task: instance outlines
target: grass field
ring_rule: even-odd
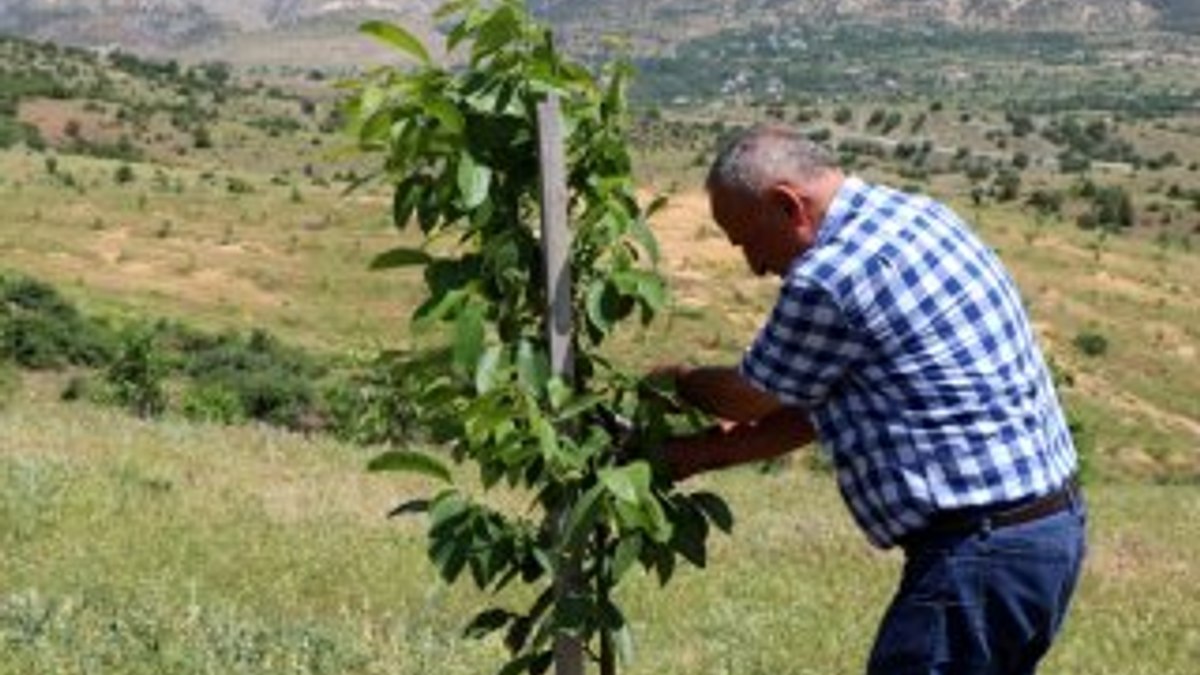
[[[480,599],[463,588],[446,588],[426,563],[418,523],[387,521],[382,515],[396,500],[424,489],[417,481],[365,474],[366,450],[264,429],[194,426],[180,421],[140,422],[117,411],[59,404],[52,381],[30,380],[0,419],[0,673],[488,673],[501,661],[497,641],[478,643],[456,637]],[[732,537],[718,539],[707,573],[688,571],[666,591],[637,574],[622,592],[636,633],[637,656],[628,673],[859,673],[875,625],[899,570],[899,555],[877,553],[862,541],[838,501],[831,477],[796,466],[778,475],[737,471],[696,481],[727,496],[739,519]],[[1191,487],[1101,484],[1090,489],[1092,548],[1077,606],[1045,673],[1191,675],[1200,655],[1200,505],[1200,493]]]

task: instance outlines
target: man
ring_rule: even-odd
[[[1085,546],[1083,505],[1074,481],[1077,460],[1064,416],[1017,291],[997,257],[944,205],[844,175],[827,152],[785,127],[759,127],[739,135],[715,160],[707,181],[713,216],[756,274],[776,274],[783,280],[780,294],[768,321],[737,367],[668,368],[683,398],[726,421],[711,432],[670,441],[663,458],[675,478],[745,462],[775,457],[817,439],[831,453],[840,490],[851,513],[872,543],[882,548],[901,547],[907,556],[902,582],[880,628],[867,668],[872,675],[927,673],[976,675],[1032,673],[1058,631],[1077,580]]]

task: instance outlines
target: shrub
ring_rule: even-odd
[[[1007,168],[1002,168],[997,173],[993,182],[993,193],[998,201],[1002,202],[1015,200],[1019,196],[1021,184],[1021,177],[1018,172]]]
[[[220,384],[207,383],[209,384],[194,384],[185,390],[180,405],[181,413],[190,420],[203,422],[225,424],[236,424],[245,420],[247,415],[238,392],[232,390]]]
[[[202,385],[218,386],[236,395],[247,417],[297,429],[315,410],[316,396],[313,381],[325,371],[315,360],[297,349],[287,347],[266,332],[255,330],[247,339],[235,333],[213,337],[196,334],[184,335],[180,346],[184,373]]]
[[[379,444],[391,444],[400,445],[412,440],[419,414],[415,404],[419,397],[414,389],[416,379],[411,376],[414,364],[403,361],[394,355],[384,354],[354,373],[326,389],[323,396],[325,410],[328,415],[333,433],[343,440],[366,445]]]
[[[1109,345],[1107,338],[1101,334],[1093,331],[1085,331],[1076,335],[1073,341],[1075,348],[1085,355],[1091,357],[1100,357],[1107,353]]]
[[[238,177],[228,176],[226,182],[227,191],[232,194],[249,194],[255,192],[253,185],[246,180]]]
[[[105,381],[111,389],[114,402],[128,409],[141,417],[151,417],[159,415],[165,410],[168,402],[164,382],[168,369],[168,364],[157,343],[154,331],[143,326],[129,330],[123,335],[118,353],[105,372]]]
[[[114,171],[114,182],[119,185],[123,185],[128,184],[134,181],[136,177],[132,168],[127,164],[122,164]]]
[[[49,285],[24,277],[6,278],[0,275],[0,358],[11,359],[23,367],[37,369],[59,368],[69,364],[94,366],[104,364],[111,358],[113,338],[111,332],[101,323],[85,319],[74,306],[68,303]]]

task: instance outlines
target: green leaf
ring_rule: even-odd
[[[482,312],[477,305],[470,304],[460,313],[455,321],[453,349],[453,362],[460,372],[466,373],[472,376],[476,373],[477,364],[484,350],[485,330]]]
[[[599,513],[600,499],[604,491],[601,485],[597,484],[584,493],[574,505],[568,515],[563,534],[564,546],[565,550],[575,550],[585,541]]]
[[[422,250],[406,247],[399,247],[376,256],[369,265],[371,270],[379,270],[415,266],[423,266],[433,261],[432,257]]]
[[[465,567],[468,560],[469,551],[466,545],[459,539],[446,538],[436,541],[430,551],[430,558],[446,583],[453,584]]]
[[[549,362],[546,355],[535,348],[535,344],[523,339],[518,345],[517,354],[517,371],[519,380],[523,386],[532,391],[539,392],[543,390],[551,376]]]
[[[409,178],[400,182],[396,187],[393,199],[393,223],[395,227],[402,230],[407,226],[421,198],[422,190],[422,182],[414,178]]]
[[[468,292],[460,287],[443,292],[440,296],[436,295],[431,297],[414,312],[413,322],[419,326],[430,324],[451,317],[456,316],[458,311],[462,308],[469,298]]]
[[[710,492],[698,492],[691,495],[690,499],[708,518],[716,527],[726,534],[730,533],[734,524],[734,518],[726,502],[720,497]]]
[[[529,673],[532,675],[541,675],[549,670],[553,663],[554,655],[552,651],[545,651],[535,656],[535,657],[529,665]]]
[[[617,545],[613,558],[611,571],[614,581],[619,581],[633,564],[639,558],[643,544],[641,534],[632,533],[623,537]]]
[[[476,63],[513,42],[521,36],[521,21],[513,7],[505,5],[494,10],[486,21],[479,27],[472,50],[471,61]]]
[[[652,475],[651,468],[647,462],[639,460],[630,464],[615,468],[602,469],[597,473],[601,482],[618,500],[631,504],[638,504],[643,501],[643,497],[650,498],[650,487]]]
[[[644,208],[644,215],[646,219],[651,218],[668,205],[669,199],[666,195],[660,194],[655,196],[649,204]],[[646,225],[645,221],[642,221],[644,226]]]
[[[474,379],[476,393],[485,394],[493,389],[496,385],[501,371],[502,355],[502,349],[495,345],[488,348],[477,362]]]
[[[639,217],[634,219],[630,231],[630,233],[642,248],[646,251],[650,258],[651,263],[657,264],[660,259],[660,249],[656,237],[650,229],[647,222],[643,218]]]
[[[454,135],[459,135],[464,131],[465,123],[463,115],[451,101],[443,98],[435,98],[426,102],[425,107],[426,112],[440,122],[443,130]]]
[[[372,459],[368,465],[368,470],[373,472],[382,471],[401,471],[421,474],[449,483],[453,482],[452,476],[448,468],[439,461],[427,455],[411,451],[388,451]]]
[[[464,630],[464,637],[475,639],[480,639],[504,627],[514,616],[512,612],[501,608],[491,608],[476,615],[469,623]]]
[[[432,17],[439,22],[444,21],[452,16],[477,5],[478,0],[449,0],[435,10]]]
[[[469,210],[474,209],[481,205],[488,197],[492,175],[491,169],[476,162],[469,152],[462,152],[460,156],[457,171],[457,182],[464,209]]]
[[[573,397],[562,406],[558,413],[558,419],[564,421],[572,419],[596,407],[608,399],[603,394],[595,393],[590,393]]]
[[[370,36],[405,53],[419,61],[424,65],[428,66],[432,65],[432,60],[428,52],[421,42],[405,29],[394,24],[377,20],[373,20],[364,23],[360,28],[361,32]]]
[[[424,513],[429,511],[430,501],[426,499],[414,499],[403,502],[392,509],[387,513],[388,517],[396,517],[407,514]]]
[[[607,334],[619,318],[617,306],[619,301],[609,282],[605,279],[601,278],[593,281],[588,290],[586,300],[587,316],[592,325],[602,333]]]
[[[687,560],[697,567],[702,568],[706,567],[707,557],[706,543],[708,532],[708,524],[701,514],[697,512],[688,504],[681,509],[680,517],[676,519],[671,539],[671,546]]]
[[[538,442],[541,455],[546,462],[552,464],[559,464],[563,458],[563,455],[557,432],[549,421],[543,417],[539,417],[533,420],[533,426]]]
[[[442,536],[446,530],[452,530],[469,515],[469,506],[459,493],[451,489],[443,491],[432,501],[429,512],[430,536]]]
[[[546,390],[551,410],[556,411],[559,419],[563,419],[562,408],[572,400],[573,392],[570,386],[566,384],[562,378],[556,376],[550,378],[546,383]]]
[[[524,673],[529,673],[533,675],[539,675],[547,671],[553,663],[553,651],[545,651],[532,654],[527,654],[514,659],[506,664],[498,673],[498,675],[520,675]]]

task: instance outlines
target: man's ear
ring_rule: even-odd
[[[787,183],[778,183],[768,188],[766,195],[767,200],[771,208],[776,209],[789,225],[794,227],[803,224],[804,219],[810,214],[806,199],[796,187]]]

